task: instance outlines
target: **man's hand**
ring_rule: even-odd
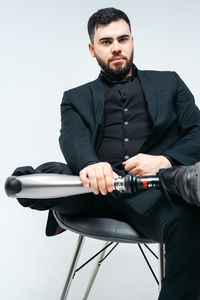
[[[165,157],[161,155],[149,155],[140,153],[121,163],[124,165],[124,169],[129,173],[131,173],[137,176],[156,175],[157,172],[162,168],[168,168],[172,167],[172,166],[169,160]]]
[[[107,195],[107,192],[112,192],[113,190],[113,179],[119,176],[115,172],[114,173],[110,164],[106,162],[99,162],[101,163],[96,163],[88,166],[81,170],[79,175],[83,186],[87,188],[91,187],[94,194],[99,194],[99,192],[103,195]]]

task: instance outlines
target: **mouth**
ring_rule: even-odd
[[[112,62],[121,62],[125,60],[125,58],[124,58],[118,57],[120,58],[115,58],[110,61]]]

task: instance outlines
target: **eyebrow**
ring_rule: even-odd
[[[113,37],[103,37],[99,39],[99,41],[112,40],[113,40]],[[130,35],[126,34],[120,36],[118,36],[117,39],[125,38],[126,37],[130,37]]]

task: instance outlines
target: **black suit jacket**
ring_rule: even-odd
[[[154,155],[166,155],[172,158],[180,165],[189,165],[194,163],[200,159],[200,112],[194,102],[194,97],[177,73],[165,71],[145,71],[137,70],[137,75],[146,101],[149,114],[153,122],[153,126],[152,131],[149,137],[141,147],[139,152]],[[104,88],[100,78],[96,80],[65,92],[63,98],[61,106],[61,132],[59,140],[61,149],[68,164],[74,175],[78,175],[80,170],[84,168],[88,163],[98,161],[97,152],[102,140],[104,127]],[[142,207],[139,195],[135,195],[135,209],[142,213],[150,207]],[[156,198],[152,192],[148,195],[148,203],[153,204]],[[50,224],[52,219],[49,219]]]

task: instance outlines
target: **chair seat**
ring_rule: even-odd
[[[149,239],[143,235],[139,233],[128,224],[125,222],[114,219],[108,218],[87,217],[73,216],[59,213],[54,211],[54,216],[60,227],[66,230],[67,229],[76,233],[89,237],[101,240],[107,241],[129,243],[157,243],[157,242]]]

